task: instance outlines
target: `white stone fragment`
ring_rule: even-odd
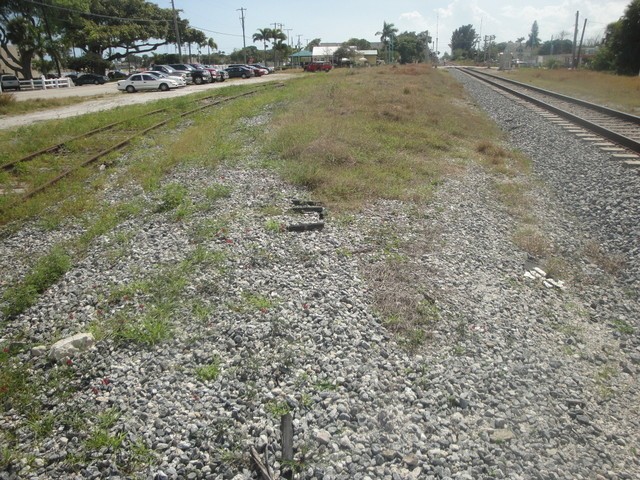
[[[534,267],[534,270],[542,277],[546,277],[546,272],[541,269],[538,267]]]
[[[79,352],[88,350],[94,345],[95,339],[91,333],[79,333],[77,334],[57,342],[52,346],[49,352],[49,358],[53,359],[58,362],[71,358]]]

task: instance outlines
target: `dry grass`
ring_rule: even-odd
[[[428,340],[432,338],[432,328],[440,321],[440,312],[434,299],[415,287],[421,285],[420,276],[414,265],[407,263],[398,263],[394,261],[386,261],[371,265],[367,270],[369,280],[374,287],[374,303],[377,308],[386,328],[398,336],[400,343],[411,349],[417,349]]]
[[[601,104],[637,115],[640,115],[640,77],[629,77],[585,70],[572,71],[568,70],[518,69],[503,73],[509,78],[543,88],[555,91],[596,103]]]
[[[612,275],[618,274],[625,266],[626,261],[623,255],[617,254],[609,254],[603,251],[599,244],[594,241],[588,241],[583,248],[584,255],[603,270]]]
[[[509,150],[493,141],[484,139],[475,146],[476,152],[480,154],[480,162],[494,172],[502,175],[513,176],[521,174],[528,174],[530,171],[530,160],[518,151]]]
[[[3,97],[13,97],[13,94],[6,94],[4,93],[0,95],[0,114],[5,115],[17,115],[37,111],[77,104],[100,98],[104,98],[106,95],[100,95],[84,97],[72,97],[49,99],[36,99],[17,101],[14,97],[13,101],[8,101]]]
[[[456,172],[468,157],[469,150],[482,138],[495,136],[496,132],[487,121],[460,102],[454,103],[452,99],[464,97],[461,87],[444,72],[422,65],[410,65],[357,70],[338,70],[330,75],[309,77],[296,85],[292,101],[285,112],[273,121],[274,134],[269,147],[279,169],[288,180],[313,190],[315,196],[335,207],[356,208],[368,201],[380,198],[420,201],[427,199],[442,177]]]
[[[504,181],[498,181],[494,183],[494,187],[497,191],[501,201],[507,208],[509,213],[522,219],[527,217],[530,213],[532,205],[529,195],[529,186],[521,182],[509,180]]]
[[[542,258],[552,252],[553,248],[551,243],[543,233],[537,229],[531,226],[527,226],[518,229],[513,236],[513,240],[516,245],[526,252],[537,258]]]

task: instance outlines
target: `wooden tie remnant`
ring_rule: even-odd
[[[325,208],[320,202],[304,201],[295,199],[292,200],[293,206],[290,210],[294,213],[304,214],[309,213],[317,213],[318,215],[319,222],[313,222],[293,224],[287,225],[286,230],[292,232],[298,232],[322,230],[324,227],[324,222]]]

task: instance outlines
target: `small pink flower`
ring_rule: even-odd
[[[67,366],[69,366],[73,365],[73,360],[71,358],[67,358],[66,363]]]

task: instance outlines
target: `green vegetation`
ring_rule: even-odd
[[[277,419],[279,419],[284,415],[292,411],[292,407],[285,401],[271,401],[265,405],[265,409],[267,413],[268,413]]]
[[[187,199],[188,190],[183,185],[175,184],[170,184],[163,188],[160,199],[160,202],[155,211],[159,213],[176,209]]]
[[[67,252],[61,247],[54,247],[50,253],[40,258],[25,278],[20,284],[8,289],[3,296],[2,301],[7,303],[3,309],[3,313],[7,318],[11,318],[21,313],[35,303],[37,296],[43,292],[52,285],[67,272],[71,265],[71,258]]]
[[[455,173],[467,157],[466,152],[482,139],[495,135],[496,131],[478,116],[465,108],[451,108],[451,96],[463,96],[460,86],[444,72],[421,64],[368,70],[342,71],[330,76],[308,78],[295,84],[295,91],[286,110],[273,120],[274,133],[269,145],[272,156],[271,165],[284,175],[287,180],[313,190],[314,198],[330,205],[333,210],[355,209],[367,202],[380,198],[421,202],[427,200],[443,175]]]
[[[265,223],[265,230],[272,233],[279,233],[283,231],[284,230],[284,226],[282,223],[275,219],[268,219]]]
[[[608,73],[583,70],[577,70],[557,69],[553,70],[537,69],[516,69],[502,74],[512,79],[561,93],[637,115],[640,114],[640,77],[618,76]]]
[[[204,382],[211,381],[215,381],[219,377],[220,373],[220,369],[221,363],[220,359],[216,356],[209,364],[196,368],[195,372],[198,379]]]

